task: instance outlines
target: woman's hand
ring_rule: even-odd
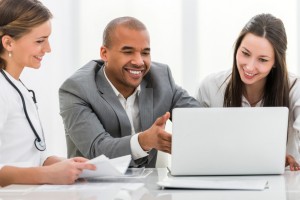
[[[73,158],[64,160],[51,165],[46,166],[44,167],[47,171],[46,170],[47,181],[45,182],[52,184],[71,184],[75,182],[84,169],[90,170],[94,170],[96,169],[95,165],[86,163],[89,160],[82,157],[75,157]]]
[[[286,155],[286,159],[285,166],[290,166],[290,170],[292,171],[296,171],[300,170],[300,166],[296,161],[294,157],[290,155]]]

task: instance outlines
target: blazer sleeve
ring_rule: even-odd
[[[60,113],[64,122],[68,153],[68,157],[79,156],[83,156],[90,159],[103,154],[110,158],[113,158],[126,155],[131,154],[130,143],[131,136],[117,137],[113,137],[106,131],[101,122],[95,113],[87,97],[87,88],[82,87],[80,82],[70,79],[68,79],[61,87],[59,91]],[[96,90],[89,90],[89,93],[97,93]]]

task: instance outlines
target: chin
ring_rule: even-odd
[[[30,66],[26,66],[29,68],[35,69],[39,69],[41,65],[37,65],[33,66],[34,65]]]
[[[246,80],[242,80],[242,82],[246,85],[251,85],[257,82],[255,81],[257,80],[250,80],[252,81]]]
[[[141,82],[137,83],[136,82],[134,83],[129,83],[128,86],[130,86],[132,88],[137,88],[139,86]]]

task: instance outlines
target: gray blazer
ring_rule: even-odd
[[[68,157],[81,156],[89,158],[93,158],[103,154],[110,158],[113,158],[126,155],[131,154],[130,142],[131,136],[131,125],[126,113],[110,85],[105,78],[103,70],[103,61],[97,60],[88,63],[80,69],[63,83],[59,90],[60,112],[64,122],[68,153]],[[138,100],[142,131],[152,126],[156,119],[168,111],[171,113],[172,109],[178,107],[200,107],[199,103],[184,90],[175,84],[168,66],[163,64],[152,62],[150,70],[143,79],[141,83],[141,89]],[[157,151],[152,149],[148,156],[131,162],[131,166],[136,167],[146,166],[147,167],[155,167]]]

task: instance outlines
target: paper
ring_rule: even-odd
[[[198,177],[195,177],[195,179],[187,179],[186,180],[181,178],[175,179],[177,178],[167,178],[162,181],[156,183],[160,186],[164,188],[172,188],[193,189],[211,189],[230,190],[264,190],[267,186],[268,181],[266,180],[228,180],[222,179],[216,180],[218,179],[212,180],[204,180],[196,179]]]
[[[141,199],[141,197],[136,195],[144,195],[145,191],[144,183],[111,183],[107,182],[95,183],[77,182],[72,185],[43,185],[37,188],[34,192],[38,192],[42,193],[47,192],[51,192],[52,194],[56,194],[60,193],[64,194],[68,193],[68,198],[64,195],[62,199],[73,199],[72,196],[75,199],[91,199],[95,200],[102,199],[118,199],[122,200],[131,199]]]
[[[88,163],[94,164],[95,165],[97,169],[95,171],[91,170],[83,170],[82,174],[78,177],[80,178],[99,177],[115,176],[119,176],[124,175],[130,163],[131,159],[131,155],[128,155],[112,159],[107,158],[105,155],[102,155],[88,161]]]
[[[66,191],[77,190],[75,191],[82,190],[108,190],[111,188],[117,188],[118,190],[123,189],[130,191],[134,191],[139,189],[144,186],[144,183],[98,183],[91,183],[93,184],[87,183],[78,183],[77,181],[77,183],[70,185],[43,185],[39,186],[34,190],[37,191]]]
[[[109,182],[113,180],[116,181],[121,181],[123,182],[127,180],[140,179],[146,178],[147,176],[153,172],[153,169],[145,168],[128,168],[124,174],[117,176],[106,176],[94,177],[90,177],[86,179],[89,182],[100,182],[107,181]]]

